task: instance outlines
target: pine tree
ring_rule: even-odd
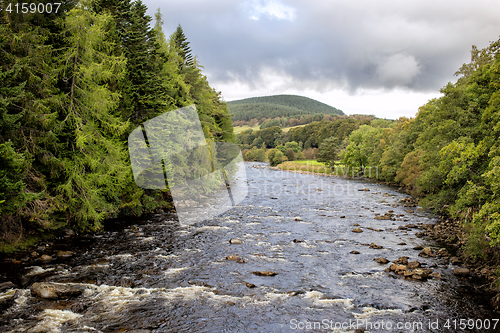
[[[183,63],[181,64],[181,68],[193,66],[194,64],[194,59],[189,46],[190,42],[188,42],[186,37],[180,24],[179,24],[176,30],[173,35],[173,39],[178,53],[181,57],[183,59]]]
[[[159,8],[155,14],[155,21],[154,30],[156,35],[158,45],[157,60],[161,65],[161,74],[160,76],[163,88],[165,92],[165,101],[167,110],[171,110],[193,104],[193,102],[189,95],[190,87],[185,81],[184,75],[181,69],[183,61],[177,51],[173,37],[171,37],[168,41],[162,28],[163,23],[162,16]]]
[[[112,82],[121,79],[125,73],[125,57],[113,55],[115,46],[107,39],[105,28],[111,19],[110,14],[94,14],[86,9],[87,1],[82,1],[80,5],[69,13],[64,22],[67,47],[60,57],[61,65],[60,69],[69,83],[69,89],[63,101],[64,105],[62,124],[67,145],[64,155],[64,180],[57,188],[57,201],[68,220],[77,221],[79,229],[89,229],[94,230],[99,227],[99,222],[117,211],[120,193],[130,179],[130,168],[126,162],[126,154],[122,137],[130,125],[113,114],[119,103],[119,94],[110,90],[107,86]]]
[[[149,24],[152,19],[146,13],[147,8],[140,0],[136,0],[131,6],[130,21],[124,32],[124,37],[122,41],[125,56],[127,59],[127,80],[129,84],[126,91],[132,109],[130,116],[132,121],[138,123],[153,117],[165,111],[165,93],[162,87],[159,75],[161,69],[161,65],[158,61],[157,54],[159,50],[159,46],[156,42],[156,35],[154,30],[150,28]]]

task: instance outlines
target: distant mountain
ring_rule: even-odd
[[[264,118],[287,117],[321,113],[327,115],[344,115],[343,111],[313,99],[301,96],[293,95],[275,95],[273,96],[256,97],[227,102],[233,121],[242,120],[248,121],[254,118],[259,119]]]

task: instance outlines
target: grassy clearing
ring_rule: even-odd
[[[260,125],[256,125],[252,127],[245,125],[243,126],[238,126],[234,127],[234,133],[237,134],[238,134],[249,129],[251,129],[255,131],[259,130]]]
[[[285,170],[289,170],[309,172],[327,174],[332,174],[332,170],[323,164],[318,162],[314,160],[307,160],[305,161],[288,161],[278,165],[278,168]]]
[[[302,127],[307,125],[309,124],[302,124],[304,125],[299,125],[292,127],[288,127],[282,128],[283,130],[283,132],[287,132],[291,129],[293,128],[297,128]]]
[[[324,166],[324,164],[315,160],[299,160],[295,161],[290,161],[290,163],[301,164],[316,166]]]
[[[354,171],[348,167],[341,165],[341,161],[336,161],[334,170],[333,170],[322,163],[315,160],[303,160],[301,161],[288,161],[278,165],[277,167],[283,170],[287,170],[302,171],[318,173],[327,174],[336,174],[342,176],[353,176],[357,175],[360,170],[359,168],[355,168]]]

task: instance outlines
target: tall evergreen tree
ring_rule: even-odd
[[[87,1],[82,1],[79,6],[71,11],[64,22],[67,46],[60,59],[65,79],[70,83],[70,88],[63,100],[63,116],[62,124],[67,142],[67,149],[63,155],[64,161],[64,180],[57,188],[58,196],[56,201],[68,220],[78,221],[79,229],[97,229],[100,221],[114,213],[119,203],[119,196],[123,188],[130,179],[130,168],[127,164],[124,141],[120,139],[127,129],[129,125],[113,114],[119,103],[119,94],[108,89],[109,83],[121,79],[125,72],[125,58],[112,55],[115,47],[107,38],[105,28],[112,17],[108,14],[94,14],[86,10]]]
[[[194,59],[189,46],[190,42],[188,42],[186,37],[180,24],[179,24],[176,30],[173,35],[173,39],[178,53],[181,57],[183,59],[183,63],[181,64],[181,68],[185,67],[189,67],[194,65]]]

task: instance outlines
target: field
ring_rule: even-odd
[[[305,160],[303,161],[287,161],[283,163],[278,165],[278,168],[285,170],[290,170],[310,172],[327,174],[331,174],[333,171],[322,163],[318,162],[315,160]]]

